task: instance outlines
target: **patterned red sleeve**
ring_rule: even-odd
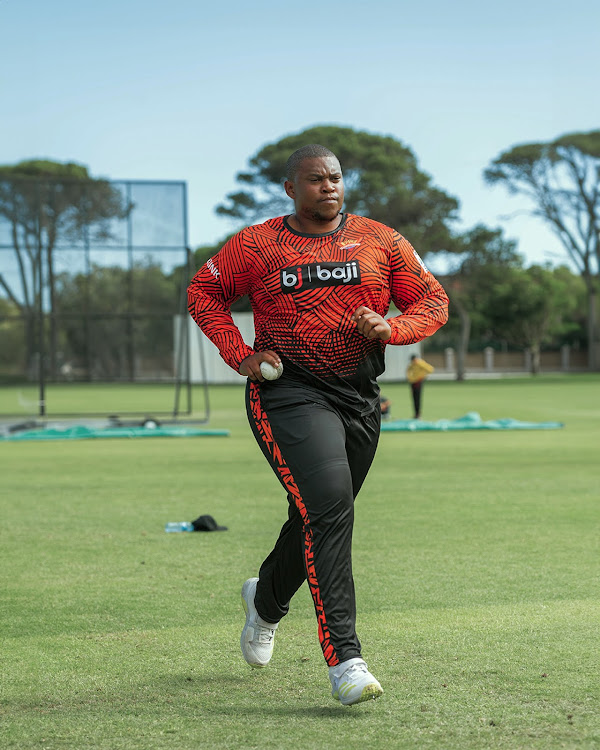
[[[390,278],[392,299],[403,315],[388,319],[391,329],[391,339],[386,343],[394,345],[403,345],[417,342],[431,335],[447,322],[449,300],[442,286],[428,270],[410,243],[398,233],[394,231],[391,258]]]
[[[244,252],[242,232],[235,236],[195,274],[188,288],[188,307],[189,313],[207,337],[217,346],[224,361],[238,373],[241,361],[255,351],[246,344],[230,313],[231,304],[249,291],[250,277]]]

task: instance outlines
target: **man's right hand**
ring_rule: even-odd
[[[250,380],[264,382],[264,378],[260,369],[260,363],[265,361],[276,368],[281,364],[281,360],[278,354],[271,350],[266,350],[261,352],[257,352],[247,357],[241,362],[238,370],[240,374],[249,378]]]

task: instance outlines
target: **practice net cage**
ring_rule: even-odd
[[[147,416],[176,418],[194,413],[194,421],[208,421],[209,409],[206,381],[201,384],[202,406],[193,409],[188,338],[184,330],[187,323],[186,289],[192,272],[187,237],[187,183],[167,181],[20,178],[0,180],[0,383],[8,387],[0,404],[0,417],[53,417]]]

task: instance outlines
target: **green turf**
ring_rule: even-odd
[[[47,384],[45,391],[46,414],[50,417],[63,414],[93,414],[152,413],[171,414],[175,405],[175,391],[173,385],[100,383],[92,385],[84,383]],[[23,415],[23,417],[39,414],[38,400],[40,395],[38,387],[33,385],[19,385],[0,388],[0,414]],[[186,406],[186,394],[183,388],[180,393],[179,409],[184,412]],[[200,388],[196,388],[196,408],[201,409],[203,402],[203,397]]]
[[[304,586],[278,631],[275,655],[268,669],[253,671],[242,661],[238,643],[243,615],[238,593],[244,579],[253,574],[275,538],[285,514],[285,501],[245,424],[242,388],[212,388],[212,427],[230,429],[231,437],[0,444],[2,647],[0,747],[17,750],[33,748],[173,749],[212,748],[423,748],[459,750],[490,748],[599,748],[600,740],[599,578],[600,376],[568,376],[494,381],[428,382],[424,391],[424,418],[453,418],[475,410],[483,417],[565,422],[565,429],[545,432],[383,433],[376,461],[357,502],[354,561],[358,601],[358,627],[366,659],[386,691],[379,701],[345,708],[331,699],[310,599]],[[166,520],[188,520],[205,512],[230,529],[216,534],[164,534]],[[395,419],[410,417],[408,387],[385,385]],[[0,408],[15,392],[0,391]]]

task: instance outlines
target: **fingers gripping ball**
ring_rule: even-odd
[[[267,362],[264,361],[260,363],[260,369],[262,374],[265,379],[270,381],[278,379],[281,375],[283,371],[283,365],[280,363],[276,368]]]

